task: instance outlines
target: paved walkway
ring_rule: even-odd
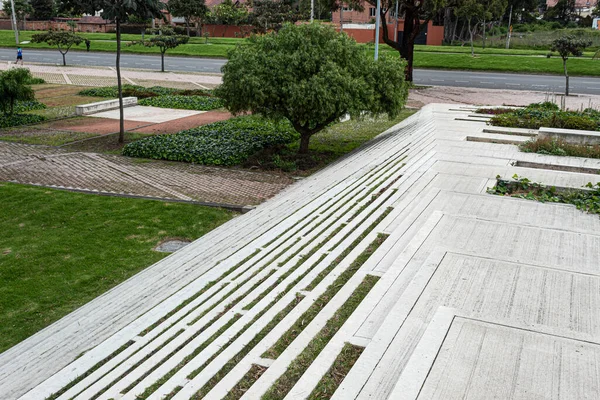
[[[30,70],[35,77],[42,78],[48,83],[88,86],[107,86],[116,84],[116,70],[111,67],[69,67],[30,64],[23,66]],[[127,84],[135,84],[143,86],[153,86],[162,83],[172,87],[185,89],[202,88],[213,88],[221,83],[220,75],[209,74],[161,72],[140,70],[122,69],[122,83]],[[14,68],[15,64],[5,63],[0,63],[0,71]]]
[[[486,194],[498,175],[506,179],[517,173],[536,182],[575,188],[600,180],[598,174],[588,174],[577,168],[600,168],[600,161],[521,153],[515,145],[492,142],[520,138],[523,134],[488,133],[483,119],[469,118],[470,109],[431,104],[357,151],[296,184],[250,212],[228,222],[0,355],[0,395],[8,399],[113,399],[185,399],[260,398],[270,389],[278,393],[268,398],[306,399],[327,373],[330,380],[323,386],[337,389],[331,399],[600,399],[600,217],[579,212],[575,207]],[[357,360],[338,387],[349,361],[336,362],[341,353],[356,354]],[[377,249],[364,261],[362,255],[368,248]],[[571,172],[555,170],[567,166]]]
[[[256,205],[275,195],[291,183],[289,178],[273,174],[155,161],[144,161],[118,156],[103,155],[94,153],[71,152],[47,147],[0,142],[0,181],[6,181],[106,194],[136,196],[237,206]]]

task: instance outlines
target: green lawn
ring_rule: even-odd
[[[3,211],[0,217],[0,318],[0,353],[166,256],[152,250],[162,239],[169,238],[195,239],[234,217],[235,213],[225,210],[178,203],[101,196],[68,192],[13,184],[0,184],[0,195]]]

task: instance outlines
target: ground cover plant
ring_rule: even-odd
[[[3,201],[3,212],[0,218],[0,285],[0,318],[3,322],[0,327],[0,352],[19,342],[167,255],[155,252],[151,249],[161,241],[170,237],[193,239],[201,236],[235,216],[234,212],[186,204],[91,195],[13,184],[1,184],[0,195]]]
[[[532,182],[528,179],[515,174],[511,180],[503,180],[498,176],[497,184],[493,187],[488,189],[488,193],[499,195],[515,197],[531,200],[535,200],[543,202],[549,202],[575,205],[580,210],[595,214],[600,214],[600,182],[594,184],[588,183],[585,189],[579,190],[575,189],[563,190],[558,190],[554,187]]]
[[[124,84],[122,88],[124,96],[134,96],[140,98],[144,98],[165,95],[176,95],[183,91],[179,89],[157,86],[148,88],[137,85]],[[118,90],[117,86],[108,86],[104,87],[100,87],[88,88],[80,91],[78,95],[108,98],[114,98],[118,96]]]
[[[496,126],[536,129],[543,127],[572,129],[585,130],[600,130],[600,112],[589,108],[582,111],[561,111],[556,104],[549,102],[531,104],[527,107],[496,115],[490,119],[489,124]]]
[[[285,122],[271,122],[255,116],[244,116],[211,124],[169,135],[158,135],[128,144],[123,149],[123,155],[137,157],[189,162],[210,165],[222,165],[226,166],[239,164],[246,160],[249,156],[266,147],[289,143],[297,139],[297,136],[289,124]]]
[[[208,111],[224,107],[222,99],[216,97],[200,96],[170,95],[165,95],[163,96],[159,96],[146,98],[139,101],[138,104],[144,106],[151,106],[164,108],[183,109],[187,110]]]
[[[520,150],[524,152],[528,152],[551,155],[580,157],[593,158],[600,158],[600,145],[591,145],[593,146],[574,144],[568,143],[562,140],[551,138],[540,138],[538,139],[533,139],[520,145]]]

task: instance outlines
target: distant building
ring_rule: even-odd
[[[584,17],[590,15],[592,11],[596,6],[599,0],[575,0],[575,10],[576,14]],[[553,7],[557,4],[559,0],[546,0],[546,4],[547,8]]]

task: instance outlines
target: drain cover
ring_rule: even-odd
[[[176,251],[186,246],[191,242],[188,241],[174,240],[171,240],[160,243],[154,250],[156,251],[161,252],[171,253]]]

